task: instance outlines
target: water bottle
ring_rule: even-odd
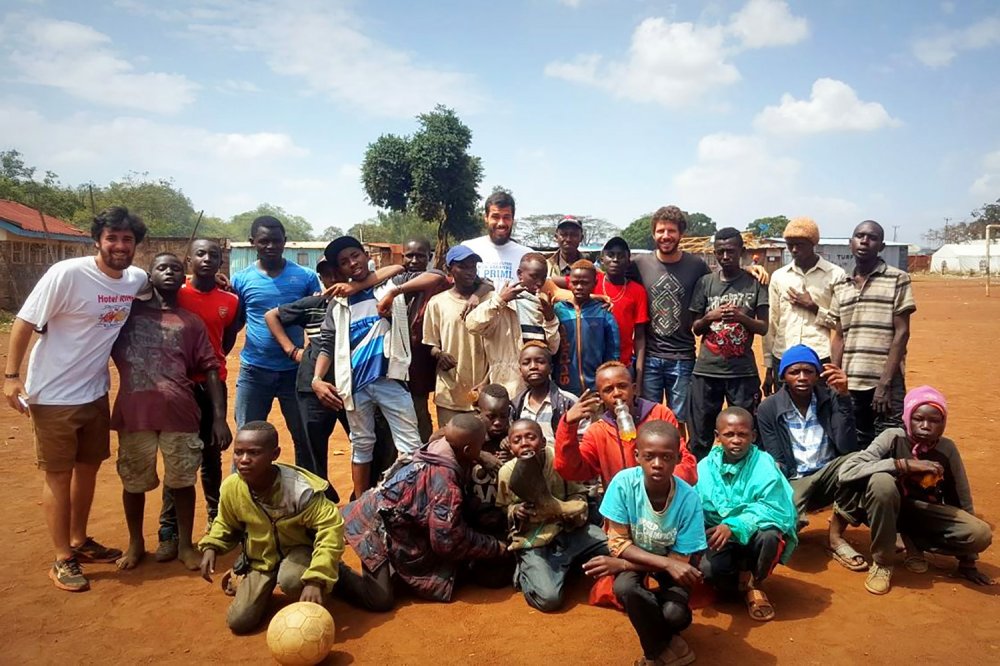
[[[624,442],[630,442],[635,440],[637,433],[635,423],[629,408],[623,400],[618,399],[614,408],[619,435],[620,440]]]

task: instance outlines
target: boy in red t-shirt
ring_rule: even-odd
[[[152,262],[150,276],[153,292],[151,299],[134,307],[114,346],[111,354],[119,373],[119,390],[111,416],[111,427],[119,436],[117,467],[123,486],[123,501],[130,539],[127,551],[117,562],[118,569],[134,568],[144,556],[143,521],[145,493],[158,487],[157,450],[163,455],[163,484],[173,489],[172,495],[176,508],[178,557],[188,569],[198,570],[201,559],[191,542],[197,472],[202,463],[203,442],[198,435],[201,417],[193,392],[193,376],[205,376],[213,425],[208,441],[220,450],[228,447],[232,438],[226,419],[224,392],[218,373],[219,362],[209,342],[205,325],[196,315],[178,307],[178,292],[184,280],[183,262],[172,253],[160,253]]]
[[[631,263],[629,244],[622,237],[613,237],[604,244],[600,261],[603,272],[598,274],[594,296],[607,296],[611,308],[611,312],[619,327],[620,341],[620,361],[625,365],[636,369],[636,381],[641,394],[641,369],[644,365],[646,324],[649,320],[646,290],[639,284],[627,279],[626,275]]]
[[[234,345],[238,331],[235,323],[240,299],[234,294],[217,287],[216,276],[222,264],[223,255],[221,246],[215,240],[197,239],[192,242],[189,259],[192,275],[177,293],[177,306],[198,316],[205,324],[209,341],[218,362],[218,374],[223,390],[224,410],[225,408],[226,356]],[[217,514],[222,473],[222,450],[212,444],[212,430],[213,426],[212,407],[204,376],[195,376],[194,396],[201,411],[199,436],[204,445],[202,450],[201,483],[205,498],[209,526]],[[159,543],[155,556],[157,561],[166,562],[178,557],[177,522],[172,489],[165,485],[163,489],[163,504],[160,516]]]

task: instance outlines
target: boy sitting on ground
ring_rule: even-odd
[[[408,462],[400,462],[377,487],[368,491],[344,509],[346,538],[361,560],[361,575],[342,564],[338,591],[349,603],[371,611],[386,612],[395,607],[394,574],[421,598],[446,602],[451,600],[457,571],[463,561],[474,559],[497,559],[506,553],[504,542],[469,528],[463,516],[470,468],[478,459],[487,433],[483,421],[473,414],[458,414],[444,428],[443,437],[434,440],[417,451]]]
[[[201,539],[199,547],[203,553],[201,567],[203,577],[210,582],[218,554],[227,552],[241,544],[250,569],[243,577],[229,574],[222,581],[228,595],[235,586],[235,597],[227,612],[227,625],[236,634],[250,633],[260,625],[276,584],[292,599],[324,604],[338,577],[338,563],[344,550],[343,521],[335,504],[326,497],[327,482],[315,475],[295,466],[275,462],[280,454],[277,430],[267,422],[256,421],[245,424],[238,432],[233,448],[233,459],[237,473],[229,475],[222,484],[219,511],[210,532]]]
[[[718,443],[698,465],[699,478],[696,489],[702,501],[709,549],[700,563],[706,582],[727,593],[744,592],[750,618],[767,622],[774,618],[774,609],[760,586],[779,561],[786,564],[798,542],[796,527],[797,516],[791,487],[771,456],[754,445],[755,435],[752,415],[741,407],[730,407],[721,412],[716,421],[716,438]]]
[[[605,534],[598,526],[587,523],[588,507],[585,486],[563,480],[553,469],[554,449],[546,445],[539,423],[522,418],[511,425],[507,440],[515,459],[506,462],[500,470],[497,505],[506,507],[511,530],[511,549],[516,552],[518,561],[515,586],[520,588],[528,604],[543,612],[554,612],[562,606],[565,579],[571,568],[596,556],[608,554]]]
[[[120,388],[111,417],[111,428],[119,432],[117,469],[123,485],[123,503],[130,537],[128,549],[117,562],[118,569],[132,569],[144,556],[143,519],[146,493],[158,487],[156,454],[159,449],[164,459],[164,485],[172,489],[177,521],[178,558],[190,570],[198,570],[199,559],[192,542],[196,479],[202,463],[203,442],[199,438],[201,413],[195,398],[192,376],[204,376],[214,415],[212,444],[224,451],[233,438],[226,421],[225,391],[218,375],[219,362],[210,343],[205,325],[198,316],[178,306],[178,293],[184,281],[184,267],[179,258],[171,253],[162,253],[153,258],[150,273],[153,294],[148,301],[137,301],[112,350],[112,357],[119,372]]]
[[[864,450],[849,458],[840,469],[839,482],[853,486],[859,506],[851,513],[857,522],[865,522],[871,527],[871,550],[873,562],[864,586],[873,594],[885,594],[890,590],[897,531],[901,534],[907,551],[903,566],[913,573],[924,573],[930,568],[923,551],[956,557],[958,561],[957,575],[979,585],[991,585],[996,583],[976,567],[977,555],[988,548],[992,540],[991,526],[975,515],[972,494],[961,456],[954,442],[943,436],[948,410],[944,396],[928,385],[907,392],[903,404],[903,428],[891,428],[884,431]]]
[[[644,666],[678,666],[695,661],[694,652],[679,635],[693,621],[689,604],[690,588],[702,578],[701,572],[691,564],[691,557],[707,549],[702,506],[696,490],[674,475],[674,468],[680,458],[681,437],[675,425],[662,421],[652,421],[639,426],[634,457],[639,466],[627,469],[616,475],[608,487],[600,509],[607,521],[609,557],[597,556],[584,565],[585,572],[592,576],[615,575],[614,592],[638,634],[644,655],[635,663]],[[654,591],[645,584],[649,576],[659,585]]]
[[[589,260],[580,260],[572,265],[569,277],[570,288],[573,294],[573,302],[560,302],[555,304],[555,314],[559,321],[561,342],[558,358],[553,375],[558,385],[576,395],[582,395],[585,390],[596,387],[595,372],[602,363],[618,359],[620,352],[620,339],[618,325],[612,315],[597,301],[592,298],[597,280],[597,270]]]

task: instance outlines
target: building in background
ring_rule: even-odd
[[[287,241],[285,247],[284,256],[286,260],[308,268],[314,269],[322,257],[329,241]],[[362,243],[370,257],[375,269],[394,264],[403,264],[402,249],[401,244],[381,243]],[[235,274],[254,263],[257,259],[256,251],[249,242],[231,242],[229,275]]]
[[[0,308],[12,311],[18,310],[33,287],[48,268],[60,260],[88,255],[94,253],[94,244],[89,234],[58,218],[43,214],[38,210],[10,200],[0,199]]]
[[[986,240],[977,240],[959,244],[948,244],[944,245],[932,254],[930,268],[931,272],[947,274],[982,275],[986,273],[987,266],[986,245]],[[990,247],[989,269],[991,274],[1000,274],[1000,242],[994,241]]]

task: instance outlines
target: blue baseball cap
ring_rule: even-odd
[[[476,262],[483,262],[482,258],[470,248],[464,245],[458,245],[449,249],[446,255],[446,265],[449,266],[454,263],[462,261],[469,258],[474,258]]]

